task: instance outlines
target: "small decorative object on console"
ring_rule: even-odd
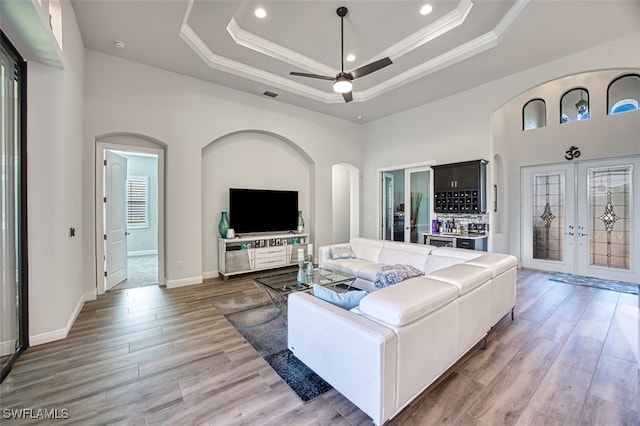
[[[300,211],[299,209],[298,214],[297,233],[302,233],[304,230],[304,221],[302,213],[301,209]]]
[[[225,238],[227,235],[227,231],[230,227],[228,218],[226,210],[221,212],[221,217],[218,225],[218,229],[220,237]]]

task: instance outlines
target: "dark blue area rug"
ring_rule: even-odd
[[[639,284],[625,282],[612,280],[608,280],[564,273],[556,273],[548,279],[552,281],[560,282],[569,284],[585,286],[632,294],[638,294]]]
[[[287,314],[286,305],[275,307],[263,294],[242,294],[212,302],[224,315],[296,394],[303,401],[309,401],[332,389],[330,385],[292,354],[287,347]]]

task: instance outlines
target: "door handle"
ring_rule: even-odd
[[[564,235],[568,235],[572,236],[575,234],[572,232],[567,232],[565,233],[564,234]]]
[[[578,236],[586,236],[589,234],[585,233],[578,233]]]
[[[125,232],[125,236],[129,236],[131,234],[129,232]]]

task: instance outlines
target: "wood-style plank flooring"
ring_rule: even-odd
[[[212,280],[205,284],[168,290],[154,286],[112,292],[86,304],[65,340],[29,348],[15,364],[12,372],[0,387],[0,424],[26,424],[227,425],[231,424],[286,425],[371,425],[371,420],[335,390],[304,404],[210,302],[235,292],[257,292],[250,275],[226,281]],[[515,322],[506,317],[489,333],[487,350],[475,350],[453,367],[441,381],[427,390],[389,423],[396,425],[640,425],[638,411],[638,369],[633,352],[622,336],[615,317],[618,307],[625,304],[638,306],[638,296],[548,281],[550,274],[523,269],[519,271]],[[2,416],[10,408],[21,408],[69,410],[67,420],[8,420]],[[438,350],[425,343],[425,350]]]

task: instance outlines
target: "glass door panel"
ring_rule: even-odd
[[[577,232],[579,258],[577,274],[607,279],[639,282],[638,266],[632,261],[638,257],[633,255],[635,248],[633,242],[639,239],[638,225],[634,218],[640,210],[637,198],[633,196],[633,189],[640,183],[637,174],[640,161],[636,158],[593,162],[579,165],[578,204],[585,206],[579,220]]]
[[[409,195],[409,200],[404,204],[410,206],[405,213],[406,216],[404,241],[415,243],[421,243],[423,240],[422,234],[430,231],[430,176],[430,171],[424,167],[417,169],[407,169],[405,181],[409,188],[404,192]]]
[[[522,172],[523,216],[523,265],[533,268],[561,272],[570,272],[573,267],[574,247],[573,235],[574,231],[573,219],[574,211],[574,204],[569,202],[568,192],[572,193],[572,184],[574,177],[573,167],[569,165],[547,166],[524,168]]]

